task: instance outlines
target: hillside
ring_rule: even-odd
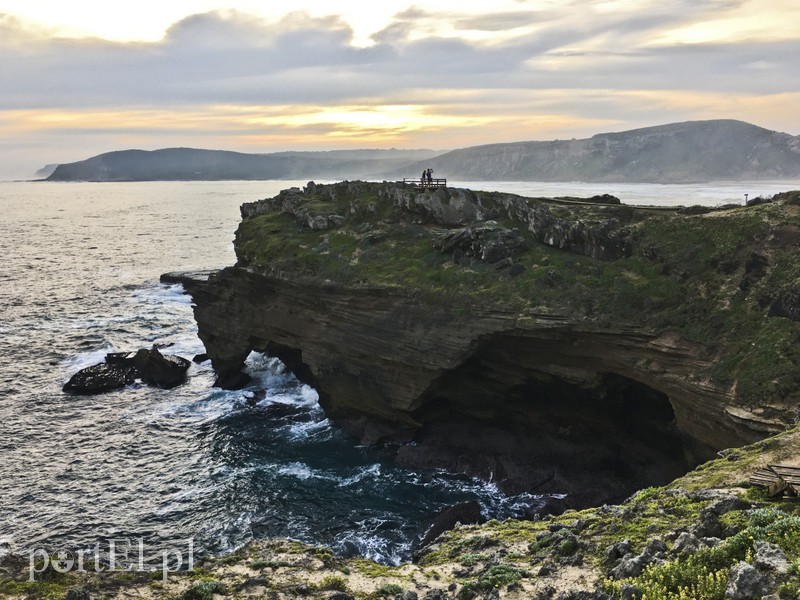
[[[422,160],[435,154],[429,150],[366,150],[315,152],[286,152],[266,154],[249,154],[234,152],[184,148],[172,148],[152,151],[128,150],[106,153],[78,162],[58,165],[47,178],[48,181],[103,181],[250,180],[324,178],[368,178],[387,171],[400,169],[412,162]]]
[[[437,176],[464,180],[563,181],[680,183],[758,179],[790,179],[800,177],[800,137],[772,131],[739,121],[716,120],[679,123],[615,133],[598,134],[588,139],[559,140],[546,142],[525,142],[485,145],[456,150],[437,157],[424,165],[433,167]],[[416,171],[423,169],[423,163],[418,163]]]
[[[431,150],[368,150],[256,154],[184,148],[163,149],[154,151],[128,150],[106,153],[82,161],[59,165],[47,177],[47,181],[241,180],[294,179],[398,179],[417,176],[424,168],[433,167],[436,176],[453,180],[570,181],[679,183],[717,181],[800,178],[800,138],[733,120],[717,120],[679,123],[615,133],[598,134],[588,139],[522,142],[476,146],[439,154]]]

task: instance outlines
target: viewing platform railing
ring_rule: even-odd
[[[419,178],[404,178],[402,183],[410,185],[418,189],[430,189],[446,187],[448,181],[444,178],[435,178],[430,180]]]

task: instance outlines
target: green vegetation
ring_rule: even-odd
[[[317,586],[319,590],[342,591],[347,591],[348,587],[347,582],[344,578],[337,576],[326,576]]]
[[[0,582],[0,597],[8,597],[17,596],[42,600],[62,600],[66,594],[67,588],[59,583],[39,581],[35,582],[28,582],[8,581],[6,582]]]
[[[397,578],[403,576],[399,574],[398,569],[394,567],[377,563],[370,560],[362,559],[352,559],[349,563],[351,568],[352,568],[357,572],[369,578],[388,577],[393,577]]]
[[[338,561],[337,560],[332,549],[324,547],[316,547],[311,550],[312,555],[321,561],[323,565],[329,568],[332,568],[336,566]]]
[[[468,599],[475,598],[478,594],[500,588],[505,588],[521,579],[529,577],[529,573],[514,566],[502,564],[498,564],[488,568],[476,579],[465,582],[459,594],[459,598],[463,598]]]
[[[718,546],[700,550],[685,557],[650,566],[638,577],[619,580],[606,580],[604,587],[608,593],[619,593],[623,585],[632,585],[641,591],[641,600],[723,600],[730,568],[739,562],[752,560],[756,541],[770,542],[780,547],[791,561],[800,560],[800,517],[788,514],[777,507],[754,510],[745,526]],[[788,597],[783,592],[794,589],[800,584],[795,568],[788,581],[783,586],[782,597]]]
[[[180,596],[180,600],[212,600],[214,594],[225,594],[227,590],[226,586],[221,582],[213,580],[205,580],[194,584]]]
[[[393,598],[393,597],[403,593],[403,588],[396,584],[384,584],[375,591],[373,595],[374,598]]]

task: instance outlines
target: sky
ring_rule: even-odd
[[[254,152],[364,148],[424,148],[444,150],[486,143],[574,138],[686,120],[737,119],[794,135],[800,135],[800,0],[425,0],[377,0],[365,1],[295,0],[286,3],[249,0],[69,0],[0,0],[0,179],[27,178],[45,164],[71,162],[109,151],[131,148],[195,147]]]

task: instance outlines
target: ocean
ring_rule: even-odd
[[[152,553],[191,542],[197,556],[225,554],[259,537],[285,537],[330,547],[341,555],[360,555],[393,565],[407,559],[437,513],[452,504],[476,499],[487,518],[521,517],[543,501],[535,496],[504,497],[493,484],[438,472],[416,473],[393,465],[390,448],[365,448],[327,419],[318,405],[315,391],[299,382],[274,359],[253,353],[247,362],[254,384],[239,392],[215,389],[209,363],[191,365],[187,383],[168,391],[137,384],[95,397],[64,394],[60,387],[80,368],[102,361],[106,353],[129,351],[158,344],[163,352],[191,358],[204,350],[196,334],[190,300],[179,286],[159,284],[162,272],[212,269],[234,264],[232,241],[239,219],[239,204],[275,195],[282,188],[305,185],[306,181],[257,182],[42,183],[38,182],[0,182],[0,519],[0,553],[44,548],[51,552],[89,548],[112,539],[139,540]],[[610,192],[630,204],[723,204],[800,188],[800,182],[714,184],[705,186],[464,182],[458,186],[540,196],[588,196]],[[267,389],[267,396],[252,406],[256,389]]]

